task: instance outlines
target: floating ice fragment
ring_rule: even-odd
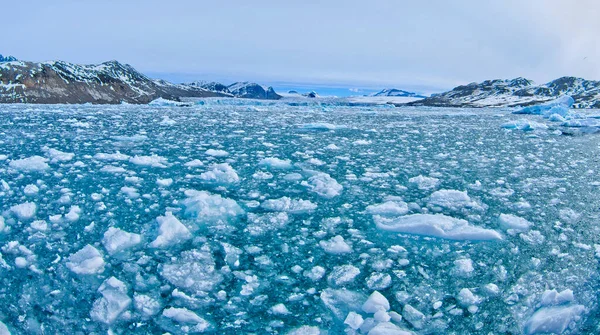
[[[157,185],[163,187],[168,187],[172,185],[173,184],[173,180],[172,178],[168,178],[164,179],[158,178],[156,182]]]
[[[367,287],[371,290],[383,290],[387,288],[391,285],[391,281],[392,281],[391,277],[389,274],[385,273],[374,272],[368,277],[366,281]]]
[[[243,209],[238,205],[236,201],[228,198],[224,198],[220,195],[211,193],[204,191],[199,191],[189,190],[185,192],[187,198],[180,203],[185,207],[184,214],[186,217],[195,220],[198,225],[224,225],[229,223],[245,213]]]
[[[353,252],[351,246],[347,244],[342,236],[338,235],[326,241],[320,241],[319,244],[324,250],[326,253],[335,254],[341,254]]]
[[[471,275],[471,274],[474,270],[472,262],[473,261],[469,258],[461,258],[463,259],[458,259],[454,261],[454,272],[458,275],[463,277],[467,277]]]
[[[36,172],[43,171],[51,167],[46,163],[49,159],[39,156],[33,156],[27,158],[15,160],[10,161],[9,166],[14,169],[25,172]]]
[[[72,160],[76,154],[72,153],[62,152],[62,151],[55,149],[51,148],[46,151],[47,154],[50,158],[52,163],[60,162],[64,162]]]
[[[403,318],[415,328],[420,329],[424,327],[425,317],[425,315],[420,311],[415,308],[409,304],[405,304],[402,313]]]
[[[0,335],[11,335],[11,333],[6,325],[1,321],[0,322]]]
[[[416,184],[417,188],[421,190],[427,190],[434,189],[440,184],[440,180],[437,178],[431,177],[427,177],[420,175],[419,176],[413,177],[409,179],[409,183]]]
[[[506,129],[512,129],[526,131],[530,131],[538,129],[545,130],[549,128],[546,124],[533,121],[525,119],[521,119],[519,120],[508,122],[503,124],[502,127]]]
[[[360,311],[363,303],[367,298],[364,294],[344,289],[335,289],[327,288],[320,293],[320,298],[327,308],[329,308],[336,318],[338,318],[341,322],[347,316],[350,311]]]
[[[532,225],[532,223],[525,219],[511,214],[500,214],[498,220],[502,228],[506,230],[511,230],[515,232],[525,232],[529,230]]]
[[[103,296],[94,302],[93,307],[90,313],[93,320],[107,324],[112,324],[131,303],[131,299],[127,294],[127,287],[123,282],[114,277],[110,277],[102,283],[98,290]]]
[[[149,106],[160,107],[191,107],[193,104],[189,102],[184,102],[176,101],[165,99],[161,97],[154,100],[148,103]]]
[[[428,204],[431,206],[437,206],[448,209],[452,210],[457,211],[463,208],[481,209],[481,206],[476,202],[471,200],[466,191],[450,190],[440,190],[435,192],[430,195]]]
[[[154,241],[150,243],[150,247],[155,248],[165,248],[185,241],[191,238],[191,234],[187,227],[180,222],[171,212],[166,212],[165,216],[159,216],[156,220],[159,224],[159,233],[157,237]]]
[[[304,272],[304,275],[313,281],[317,281],[321,279],[322,279],[325,274],[326,270],[323,267],[319,266],[314,266],[309,272],[308,270]]]
[[[346,128],[346,126],[327,123],[308,123],[299,126],[300,129],[309,130],[322,131],[326,131],[342,129]]]
[[[560,292],[560,293],[554,289],[552,290],[546,290],[542,295],[540,303],[541,306],[545,306],[558,305],[573,302],[574,298],[573,291],[569,289],[566,289]]]
[[[382,322],[375,325],[370,331],[369,329],[368,335],[414,335],[414,333],[409,331],[404,330],[400,328],[394,324],[389,322]]]
[[[309,181],[303,181],[302,185],[309,188],[313,192],[325,198],[332,198],[340,195],[343,188],[337,181],[328,174],[324,173],[319,173],[307,179]]]
[[[501,240],[502,236],[494,230],[473,226],[466,221],[441,214],[414,214],[391,219],[384,218],[380,216],[374,216],[374,220],[378,228],[382,230],[403,233],[434,237],[453,240],[471,240],[476,241],[497,240]]]
[[[213,290],[223,279],[220,273],[215,270],[215,262],[212,256],[208,251],[193,249],[181,253],[178,257],[173,259],[171,263],[164,264],[160,272],[162,276],[175,286],[187,292],[200,295]]]
[[[229,154],[227,151],[223,150],[211,149],[207,149],[205,153],[206,155],[216,157],[225,157],[229,155]]]
[[[230,165],[226,163],[220,164],[214,164],[211,166],[211,170],[205,172],[201,174],[199,178],[205,182],[216,185],[220,185],[225,186],[237,183],[241,180],[240,179],[236,171]]]
[[[280,303],[275,305],[270,309],[270,311],[271,313],[277,315],[289,315],[290,313],[286,306],[284,304]]]
[[[388,311],[390,308],[389,302],[386,297],[377,291],[374,291],[367,299],[362,306],[362,310],[366,313],[372,314],[380,310]]]
[[[317,208],[317,205],[313,203],[308,200],[296,199],[291,199],[288,197],[281,197],[283,198],[265,200],[261,205],[262,208],[269,211],[282,212],[287,212],[293,214],[301,214],[309,212]]]
[[[571,96],[565,95],[554,100],[541,104],[526,107],[519,110],[512,112],[515,114],[531,114],[540,115],[556,106],[567,108],[571,108],[574,104],[574,100]]]
[[[39,192],[39,188],[35,185],[34,184],[30,184],[26,186],[25,185],[24,191],[23,191],[25,195],[31,196],[35,195]]]
[[[71,206],[69,212],[63,216],[69,222],[75,222],[79,219],[82,212],[81,208],[79,206],[73,205],[75,206]]]
[[[80,250],[73,254],[68,258],[67,267],[73,272],[80,275],[95,274],[102,273],[104,269],[105,262],[100,252],[94,247],[88,244]]]
[[[148,166],[153,167],[166,168],[166,164],[168,163],[166,158],[157,155],[145,156],[139,156],[135,156],[130,158],[129,161],[130,163],[141,166]]]
[[[131,248],[141,243],[141,237],[139,234],[131,233],[122,230],[118,228],[110,227],[104,234],[102,242],[109,255],[113,255]]]
[[[27,202],[10,207],[10,211],[20,220],[27,220],[32,219],[35,215],[37,210],[37,206],[35,203],[31,202]]]
[[[164,309],[162,315],[171,320],[180,324],[194,325],[190,328],[184,328],[185,333],[200,333],[206,331],[210,327],[210,323],[192,311],[191,311],[186,308],[180,308],[172,307]]]
[[[286,334],[289,335],[320,335],[321,333],[320,329],[318,327],[312,326],[301,326],[301,327],[293,329]]]
[[[143,314],[143,315],[148,317],[153,316],[159,313],[161,308],[160,302],[153,298],[147,295],[135,293],[134,296],[134,304],[135,308]]]
[[[185,163],[184,166],[189,167],[199,167],[204,165],[204,164],[201,160],[197,159],[195,159],[191,161]]]
[[[363,317],[355,312],[351,311],[352,312],[349,312],[345,320],[344,319],[344,324],[348,325],[350,328],[355,330],[359,329],[363,322]]]
[[[104,153],[98,153],[93,156],[94,158],[98,160],[113,161],[125,161],[130,159],[130,156],[121,153],[117,151],[118,152],[110,154]]]
[[[328,277],[328,281],[330,285],[341,286],[353,282],[356,276],[360,275],[360,270],[356,267],[352,265],[346,264],[348,265],[335,266],[332,271]]]
[[[100,169],[101,172],[114,173],[114,174],[119,173],[123,173],[127,171],[127,170],[122,167],[113,166],[111,165],[107,165]]]
[[[282,160],[282,159],[277,158],[273,157],[268,157],[270,158],[265,158],[260,161],[258,165],[269,167],[267,168],[276,169],[288,169],[292,168],[292,165],[291,160],[287,159]]]
[[[479,304],[481,302],[481,298],[478,297],[473,294],[472,291],[467,288],[464,288],[459,291],[457,298],[457,300],[461,306],[466,307]]]
[[[369,205],[366,209],[366,213],[373,215],[377,215],[389,217],[405,215],[409,211],[408,206],[405,202],[401,201],[387,201],[383,203],[375,205]]]
[[[524,324],[525,334],[531,335],[534,334],[545,334],[549,333],[556,334],[561,334],[568,328],[571,323],[579,320],[585,311],[585,307],[581,305],[565,305],[567,306],[545,307],[538,310]]]

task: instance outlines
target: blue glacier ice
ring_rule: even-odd
[[[87,105],[0,105],[0,333],[25,334],[462,334],[599,334],[600,196],[600,138],[590,130],[597,129],[597,111],[565,111],[549,107],[553,115],[513,115],[511,109],[458,109],[357,105],[336,101],[260,101],[218,98],[194,101],[186,108],[171,104],[101,106]]]
[[[540,104],[525,107],[513,112],[516,114],[526,114],[543,115],[547,113],[550,115],[555,113],[564,116],[568,110],[574,105],[574,100],[571,96],[565,95],[554,100]]]

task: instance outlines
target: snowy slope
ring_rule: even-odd
[[[425,96],[417,94],[418,93],[410,92],[393,88],[387,88],[378,92],[371,95],[371,96],[378,97],[386,96],[387,97],[411,97],[422,98],[426,98]]]
[[[535,85],[533,81],[520,77],[510,80],[488,80],[481,83],[473,83],[457,87],[450,91],[434,95],[428,98],[411,103],[411,105],[421,106],[456,107],[492,107],[523,106],[541,103],[552,100],[563,95],[571,95],[575,100],[574,108],[600,108],[600,82],[573,77],[563,77],[542,85]]]

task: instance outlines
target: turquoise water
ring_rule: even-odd
[[[560,312],[566,325],[552,327],[568,334],[598,333],[598,274],[600,186],[599,136],[565,136],[557,126],[528,132],[502,129],[504,123],[523,118],[506,109],[428,109],[276,103],[257,104],[235,100],[207,100],[205,104],[192,107],[3,105],[0,109],[0,206],[1,222],[0,319],[13,333],[130,333],[285,333],[299,330],[326,334],[367,333],[381,323],[418,334],[445,333],[506,334],[541,333],[544,328],[534,326],[536,311]],[[469,227],[495,232],[502,238],[489,240],[439,238],[423,225],[413,234],[398,225],[400,216],[436,214],[467,221]],[[390,302],[384,316],[363,311],[362,304],[376,290]],[[527,221],[527,229],[516,229],[498,218],[504,213]],[[365,320],[357,331],[343,321],[353,311]],[[106,234],[110,226],[132,234],[112,240]],[[547,300],[551,291],[572,290],[572,297]],[[97,253],[84,253],[87,264],[72,256],[89,244]],[[376,222],[392,222],[395,231],[378,229]],[[546,122],[537,116],[524,117],[537,122]]]

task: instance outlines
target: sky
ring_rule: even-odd
[[[48,1],[26,0],[3,2],[3,35],[0,41],[0,53],[31,61],[60,60],[88,64],[115,59],[131,65],[150,76],[180,82],[199,80],[218,80],[226,83],[247,80],[276,85],[335,86],[354,88],[374,88],[393,87],[427,93],[442,91],[458,85],[487,79],[525,77],[541,84],[567,74],[600,81],[600,0],[515,0],[493,1],[458,0],[454,1],[348,0],[294,0],[210,1],[176,0],[166,1],[98,0]]]

